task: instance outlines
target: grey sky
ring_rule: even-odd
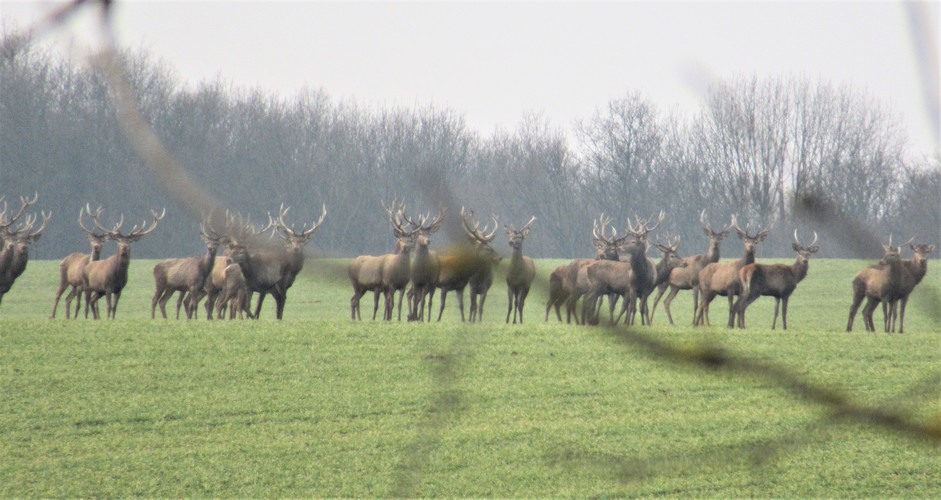
[[[936,146],[926,115],[905,10],[896,2],[784,2],[426,3],[219,2],[193,1],[185,2],[119,2],[115,20],[121,44],[143,47],[176,69],[179,76],[192,84],[219,76],[239,86],[257,86],[289,96],[303,88],[323,88],[332,96],[372,105],[419,105],[431,103],[463,113],[471,127],[488,134],[495,126],[513,130],[526,112],[540,112],[556,126],[567,128],[578,118],[587,118],[610,100],[636,90],[652,98],[663,110],[695,111],[709,79],[752,75],[809,77],[863,89],[898,112],[918,150],[927,151]],[[20,27],[42,10],[43,4],[2,1],[3,24],[14,18]],[[55,38],[74,48],[84,43],[80,22],[75,22],[77,35],[62,33]],[[930,9],[937,28],[937,2]]]

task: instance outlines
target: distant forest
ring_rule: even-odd
[[[404,198],[411,214],[435,211],[444,204],[474,210],[484,224],[495,214],[502,225],[494,247],[508,255],[502,223],[520,225],[537,216],[523,250],[536,257],[592,257],[592,221],[603,213],[614,218],[620,233],[629,217],[655,217],[662,209],[667,217],[656,237],[682,236],[681,254],[704,253],[707,242],[699,223],[702,210],[713,227],[726,225],[733,214],[753,228],[774,223],[772,234],[758,257],[791,257],[792,232],[797,228],[805,241],[818,231],[822,257],[878,258],[882,250],[870,240],[857,242],[831,236],[848,219],[883,239],[941,243],[941,158],[915,155],[895,111],[862,89],[805,79],[740,77],[716,83],[694,117],[661,111],[642,93],[630,91],[600,106],[598,112],[563,130],[541,115],[523,116],[517,129],[485,132],[469,129],[460,111],[429,106],[373,108],[338,100],[317,89],[282,98],[262,89],[240,89],[220,79],[187,89],[171,68],[139,50],[122,55],[142,112],[166,146],[200,186],[232,209],[262,222],[282,204],[292,207],[286,219],[300,226],[316,220],[324,203],[329,215],[308,250],[317,255],[344,256],[387,253],[395,240],[381,203]],[[42,238],[30,251],[33,258],[56,259],[88,248],[75,220],[84,204],[105,207],[105,221],[124,213],[128,226],[149,217],[151,208],[168,208],[157,234],[135,245],[134,257],[190,256],[203,252],[196,220],[177,208],[155,182],[118,127],[110,88],[93,69],[74,66],[36,47],[8,50],[0,61],[0,192],[15,209],[20,195],[40,194],[37,206],[54,214]],[[740,256],[741,246],[735,237],[725,240],[722,257]],[[805,216],[808,205],[834,218],[828,221]],[[448,238],[442,235],[431,246],[441,248]]]

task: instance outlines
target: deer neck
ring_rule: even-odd
[[[523,260],[523,254],[522,250],[521,246],[514,247],[511,255],[510,264],[512,266],[517,266],[522,264]]]
[[[916,284],[920,282],[927,273],[927,259],[916,254],[912,259],[903,261],[910,274],[915,278]]]
[[[744,266],[755,262],[755,248],[746,248],[744,253],[741,259],[739,259],[739,268]]]
[[[720,242],[718,241],[710,240],[710,244],[706,254],[705,255],[705,259],[706,263],[714,263],[719,261],[720,257]]]
[[[791,266],[795,274],[798,283],[806,277],[809,269],[809,260],[805,260],[798,256],[795,261],[795,263]]]

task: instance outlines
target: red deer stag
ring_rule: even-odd
[[[853,289],[853,300],[850,309],[846,331],[851,332],[856,313],[864,298],[868,299],[862,313],[867,332],[876,332],[872,317],[873,313],[879,302],[893,300],[901,296],[901,291],[907,279],[911,279],[911,275],[902,262],[901,255],[901,249],[904,244],[893,248],[890,236],[888,245],[883,245],[884,254],[879,264],[869,266],[856,275],[852,283]],[[888,333],[888,322],[885,329]]]
[[[446,213],[445,209],[441,209],[429,224],[428,219],[430,214],[421,216],[417,222],[405,217],[406,222],[410,223],[416,233],[415,240],[416,245],[415,252],[410,268],[410,276],[413,292],[410,302],[409,320],[424,321],[424,311],[426,299],[434,290],[439,274],[439,264],[438,257],[431,252],[428,247],[431,242],[431,235],[437,231]],[[429,320],[431,320],[431,315],[429,311]]]
[[[466,287],[471,283],[472,291],[488,291],[493,279],[492,268],[492,262],[496,252],[488,245],[494,237],[496,226],[489,236],[480,230],[478,221],[473,212],[467,213],[463,206],[461,210],[462,226],[468,238],[468,244],[459,245],[451,252],[437,256],[438,262],[438,275],[434,286],[440,290],[440,301],[438,321],[442,318],[448,292],[455,291],[457,296],[459,310],[462,323],[466,320],[463,297]],[[472,307],[476,320],[476,308]],[[473,220],[474,228],[470,224],[469,220]],[[431,310],[431,305],[429,305],[429,315]],[[476,300],[471,302],[476,305]]]
[[[744,254],[740,259],[730,262],[717,262],[706,265],[699,274],[699,284],[700,302],[695,318],[694,325],[709,325],[708,307],[716,295],[728,296],[729,305],[729,326],[731,327],[734,316],[733,303],[735,296],[740,293],[740,285],[738,273],[741,268],[755,261],[755,252],[758,246],[768,235],[773,223],[769,223],[768,227],[760,231],[753,236],[748,234],[747,227],[743,230],[737,223],[736,215],[732,215],[732,226],[736,231],[744,246]]]
[[[693,290],[693,314],[694,320],[698,309],[699,293],[698,282],[699,274],[706,265],[719,261],[721,241],[731,232],[732,226],[730,225],[718,231],[713,230],[705,219],[705,210],[702,210],[700,218],[700,222],[709,241],[709,245],[706,253],[690,256],[683,259],[687,266],[681,266],[672,270],[669,275],[664,277],[666,281],[660,284],[655,298],[651,315],[654,313],[665,290],[669,287],[670,291],[664,301],[664,306],[670,325],[674,324],[670,309],[670,305],[680,290]]]
[[[570,323],[574,313],[576,324],[579,324],[579,316],[575,310],[577,301],[589,291],[590,285],[586,267],[599,260],[606,260],[619,261],[619,248],[623,246],[630,235],[618,237],[616,229],[612,228],[611,237],[607,236],[607,227],[612,220],[601,214],[600,218],[593,222],[593,243],[596,249],[596,255],[594,259],[577,259],[568,264],[564,282],[569,283],[569,294],[565,300],[566,310],[566,322]],[[583,301],[582,323],[584,323],[586,307]]]
[[[666,284],[673,270],[685,268],[689,265],[687,261],[679,256],[678,249],[681,239],[679,236],[674,238],[667,235],[668,244],[654,243],[654,245],[661,253],[661,260],[656,265],[656,279],[654,283],[654,290]],[[650,317],[652,325],[653,313],[657,302],[651,310]]]
[[[620,249],[628,254],[625,260],[611,261],[600,261],[589,264],[586,269],[590,290],[583,305],[584,310],[595,315],[592,322],[598,323],[595,303],[602,295],[607,295],[609,299],[610,324],[616,324],[622,314],[626,314],[628,323],[635,309],[635,302],[639,297],[641,305],[640,310],[643,324],[649,324],[649,312],[646,305],[646,298],[652,290],[656,277],[656,264],[646,257],[648,234],[660,226],[666,215],[661,210],[657,222],[651,226],[648,219],[636,218],[636,227],[628,220],[627,235],[635,238]],[[614,310],[618,296],[623,298],[622,311],[615,318]]]
[[[99,207],[93,215],[88,204],[80,210],[78,221],[81,230],[91,247],[90,255],[78,252],[66,256],[60,263],[60,284],[55,297],[51,319],[55,319],[57,307],[61,296],[67,286],[71,288],[65,299],[66,315],[67,319],[71,317],[71,301],[76,298],[75,317],[77,319],[80,308],[83,283],[83,271],[86,264],[100,259],[101,248],[106,237],[105,233],[92,231],[83,224],[83,215],[87,209],[89,216],[97,217],[101,215],[103,208]]]
[[[179,292],[181,301],[184,295],[189,299],[185,308],[187,319],[193,319],[196,315],[198,301],[213,268],[216,258],[216,251],[222,243],[223,236],[215,232],[211,226],[211,215],[200,224],[200,238],[206,243],[206,253],[202,256],[184,258],[166,259],[159,262],[153,267],[153,274],[155,282],[155,292],[152,299],[151,315],[153,320],[158,303],[162,316],[166,320],[166,303],[174,293]],[[180,306],[177,306],[177,319],[179,319]]]
[[[90,307],[95,320],[100,319],[97,301],[104,294],[107,306],[106,317],[114,320],[117,307],[122,291],[127,284],[130,259],[130,245],[141,238],[154,232],[158,224],[165,215],[165,209],[159,214],[152,209],[152,220],[149,226],[145,223],[140,226],[134,225],[128,234],[121,233],[121,228],[124,220],[122,215],[117,223],[110,229],[103,227],[97,218],[93,218],[93,222],[98,229],[106,233],[109,238],[117,242],[117,252],[109,258],[88,263],[85,267],[83,277],[83,286],[85,294],[86,308],[86,317]]]
[[[28,261],[28,248],[37,241],[41,236],[51,215],[42,211],[43,222],[39,229],[33,232],[33,227],[36,221],[36,216],[32,214],[26,216],[23,222],[19,224],[15,230],[11,232],[8,227],[4,227],[5,239],[11,243],[10,248],[4,248],[3,252],[8,252],[11,256],[7,259],[0,255],[0,263],[7,261],[6,269],[0,279],[0,302],[16,280],[25,271]]]
[[[410,279],[411,250],[413,246],[414,232],[403,228],[404,204],[398,205],[397,201],[393,200],[391,208],[383,206],[388,215],[396,241],[395,252],[382,256],[381,263],[380,276],[383,292],[385,296],[384,320],[391,320],[395,302],[394,298],[395,292],[399,293],[398,308],[398,320],[401,321],[401,314],[403,298]]]
[[[361,297],[370,290],[374,293],[374,304],[373,321],[377,314],[380,294],[386,289],[383,280],[383,270],[386,260],[391,257],[396,258],[405,251],[406,259],[413,245],[414,231],[403,229],[401,222],[404,217],[404,204],[398,205],[397,201],[393,200],[391,209],[383,206],[387,213],[396,238],[395,249],[393,253],[376,256],[368,255],[359,256],[353,259],[348,268],[348,276],[353,287],[353,295],[351,299],[351,320],[361,320],[360,307]],[[385,319],[387,309],[383,311]],[[385,295],[388,303],[389,294]],[[404,277],[407,283],[408,276]],[[391,311],[388,316],[391,320]]]
[[[517,313],[521,325],[523,322],[523,312],[526,298],[535,276],[535,266],[532,258],[522,255],[522,243],[530,231],[530,227],[537,217],[533,216],[523,227],[517,229],[512,225],[505,224],[505,230],[509,240],[509,244],[512,249],[512,253],[508,267],[506,279],[508,291],[508,309],[506,323],[510,322],[511,311],[513,318],[513,324],[516,324]]]
[[[798,283],[805,278],[809,267],[809,260],[812,254],[817,252],[820,248],[816,245],[817,235],[814,231],[814,238],[810,245],[805,247],[801,245],[795,228],[793,248],[797,255],[795,262],[791,265],[777,264],[749,264],[739,269],[739,280],[741,284],[741,293],[733,308],[736,312],[738,319],[737,324],[739,328],[745,328],[745,309],[760,296],[770,296],[775,298],[775,305],[772,329],[775,330],[780,306],[783,328],[787,331],[787,312],[789,297],[794,291]]]
[[[904,281],[897,301],[893,301],[887,312],[887,303],[883,301],[883,312],[887,331],[896,332],[895,328],[896,318],[899,322],[899,333],[904,333],[904,319],[905,311],[909,295],[922,280],[927,272],[927,256],[934,251],[935,246],[927,244],[912,244],[913,257],[910,259],[903,259],[902,262],[908,272],[908,276]],[[895,308],[899,302],[901,308],[900,312]]]
[[[463,207],[462,210],[463,227],[481,262],[476,273],[469,279],[470,297],[470,303],[469,322],[482,322],[484,305],[486,298],[493,281],[493,270],[500,262],[502,258],[491,246],[499,225],[497,218],[494,214],[492,218],[494,225],[489,234],[487,233],[489,226],[480,229],[479,222],[473,212],[469,214],[473,223],[473,228],[463,218]]]
[[[278,320],[282,319],[288,290],[293,284],[304,265],[304,248],[322,224],[327,214],[326,204],[322,204],[322,212],[318,220],[308,229],[305,224],[298,233],[293,224],[289,227],[283,218],[289,210],[282,205],[274,225],[275,231],[281,239],[284,245],[280,260],[279,278],[276,283],[272,294],[276,302],[276,316]],[[255,319],[258,319],[265,293],[259,289],[259,297],[255,312]]]

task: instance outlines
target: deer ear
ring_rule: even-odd
[[[799,252],[800,250],[800,246],[796,243],[792,243],[792,247],[794,250],[795,251]]]
[[[818,252],[820,247],[818,245],[814,245],[807,249],[810,253],[814,253]]]
[[[931,244],[932,245],[928,245],[928,252],[926,253],[930,253],[934,251],[935,247],[935,245]]]
[[[522,235],[524,238],[529,235],[530,229],[528,227],[523,230]]]

